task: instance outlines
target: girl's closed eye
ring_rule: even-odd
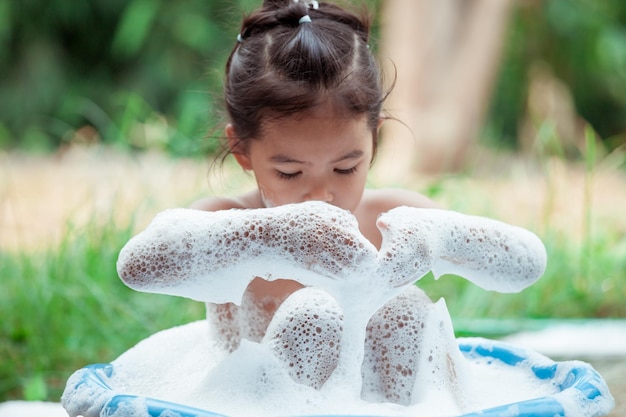
[[[339,174],[344,175],[348,175],[352,174],[356,172],[358,168],[358,165],[351,168],[345,169],[340,169],[336,168],[334,171]]]
[[[296,172],[292,173],[283,172],[278,170],[276,170],[276,174],[279,178],[284,179],[293,179],[297,177],[301,174],[301,171]]]

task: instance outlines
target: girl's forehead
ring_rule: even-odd
[[[307,119],[324,121],[329,122],[333,122],[339,124],[363,120],[367,120],[367,113],[356,113],[350,109],[346,104],[342,104],[332,97],[325,97],[317,104],[307,109],[296,112],[290,114],[274,112],[269,108],[265,113],[264,124],[271,123],[279,123],[284,120],[293,121],[301,121]]]
[[[299,131],[305,134],[307,129],[314,129],[319,132],[322,131],[334,132],[338,134],[345,132],[364,133],[370,131],[366,114],[357,114],[347,115],[345,114],[314,110],[291,115],[284,115],[280,117],[267,117],[260,130],[261,136],[266,136],[288,130],[293,134]]]
[[[312,114],[310,115],[301,115],[271,120],[264,124],[259,139],[274,138],[308,138],[315,139],[334,138],[339,141],[351,139],[354,140],[360,140],[364,137],[370,137],[371,133],[367,121],[366,116],[348,118],[340,117],[330,114]]]
[[[329,157],[334,158],[338,155],[354,154],[355,151],[360,151],[363,155],[371,152],[373,140],[371,131],[368,126],[365,116],[357,118],[337,118],[330,115],[323,117],[318,114],[298,118],[292,117],[275,120],[266,124],[259,138],[251,143],[251,151],[260,150],[265,154],[270,154],[274,153],[290,157],[297,154],[299,159],[312,154],[323,153]]]

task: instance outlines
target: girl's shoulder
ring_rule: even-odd
[[[205,211],[216,211],[234,209],[239,209],[262,208],[262,203],[258,191],[253,191],[243,195],[234,197],[210,197],[198,200],[190,205],[190,208]]]
[[[435,202],[422,194],[408,190],[398,189],[366,189],[362,197],[360,204],[354,214],[358,220],[361,233],[373,243],[379,249],[382,241],[382,236],[376,224],[378,217],[383,213],[400,206],[407,206],[421,208],[441,208]]]
[[[379,214],[400,206],[407,206],[419,208],[440,208],[442,207],[428,197],[420,193],[414,191],[402,189],[384,188],[386,189],[366,189],[363,195],[360,206],[365,210],[371,212],[375,212]]]

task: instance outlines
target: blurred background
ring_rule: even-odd
[[[222,68],[236,36],[242,12],[254,9],[259,0],[191,0],[184,2],[169,2],[154,0],[22,1],[0,0],[0,148],[50,153],[73,140],[93,141],[133,148],[160,148],[174,155],[203,155],[215,148],[206,137],[219,119]],[[445,94],[459,98],[469,94],[477,107],[486,107],[477,126],[467,133],[496,146],[518,149],[529,145],[522,138],[543,119],[549,118],[565,143],[574,144],[582,121],[591,124],[610,150],[626,142],[626,5],[621,0],[526,0],[498,2],[456,1],[427,2],[370,0],[366,2],[377,19],[372,45],[384,64],[394,61],[401,81],[413,75],[420,83],[410,91],[430,98]],[[432,91],[433,85],[449,83],[456,87],[453,92]],[[486,69],[487,81],[474,72],[474,67]],[[412,61],[395,52],[398,48],[416,59]],[[405,33],[405,21],[416,23]],[[471,87],[481,89],[480,93],[466,91]]]
[[[207,163],[218,147],[222,129],[221,84],[225,59],[234,45],[242,15],[260,5],[260,0],[188,0],[184,2],[151,0],[25,1],[0,0],[0,391],[0,400],[17,399],[57,401],[71,372],[90,363],[110,361],[139,341],[162,329],[204,318],[204,305],[189,300],[130,291],[117,278],[115,264],[120,247],[161,209],[185,205],[206,194],[235,194],[255,183],[228,161],[216,174]],[[371,46],[385,71],[386,85],[396,84],[385,108],[402,123],[386,121],[379,154],[369,186],[399,186],[422,191],[451,209],[499,219],[531,229],[545,241],[550,263],[543,279],[521,294],[497,294],[484,291],[454,276],[418,282],[434,300],[444,295],[458,334],[497,337],[557,320],[626,319],[626,167],[626,3],[622,0],[357,0],[341,4],[366,5],[375,17]]]

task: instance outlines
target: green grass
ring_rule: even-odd
[[[131,226],[119,227],[111,222],[99,227],[95,222],[80,230],[68,225],[65,238],[59,247],[38,253],[0,253],[0,274],[3,289],[0,293],[0,359],[0,400],[17,399],[58,401],[71,372],[88,364],[111,361],[142,339],[160,330],[202,318],[204,314],[204,304],[180,298],[140,293],[129,289],[118,279],[115,266],[119,250],[131,236]]]

